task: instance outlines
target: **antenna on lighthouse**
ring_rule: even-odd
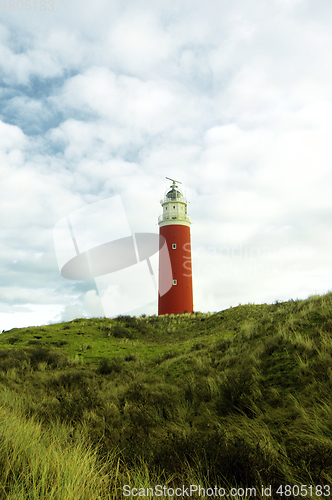
[[[176,183],[180,183],[181,185],[181,182],[179,181],[177,181],[171,178],[166,177],[166,179],[171,180],[173,183],[174,188],[176,185]]]

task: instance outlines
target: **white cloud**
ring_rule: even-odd
[[[172,41],[170,34],[165,31],[158,23],[155,15],[150,11],[137,10],[133,15],[132,11],[127,15],[123,16],[110,32],[107,38],[111,60],[112,59],[122,71],[138,75],[145,75],[151,67],[155,68],[156,65],[165,64],[171,53]]]
[[[58,62],[54,60],[51,54],[43,50],[29,50],[25,53],[15,53],[9,49],[4,45],[2,45],[0,53],[1,53],[0,62],[4,75],[3,79],[6,84],[19,83],[17,84],[27,85],[32,75],[33,76],[43,78],[48,78],[57,77],[62,75],[62,69]]]
[[[61,314],[57,316],[54,320],[56,323],[72,321],[73,319],[85,317],[84,311],[81,305],[76,303],[74,304],[66,305],[64,309],[62,310]]]
[[[203,105],[186,93],[182,94],[181,86],[177,88],[167,84],[148,80],[144,81],[136,77],[119,76],[105,68],[93,67],[82,74],[73,77],[67,81],[61,93],[57,99],[58,105],[76,109],[83,109],[119,127],[127,129],[123,131],[127,136],[132,130],[136,134],[147,134],[155,136],[175,126],[186,124],[197,117],[199,108],[203,108],[205,102],[203,98]]]
[[[2,154],[8,153],[17,150],[19,150],[24,147],[27,143],[27,141],[22,131],[17,127],[0,121],[0,150]]]
[[[92,316],[93,317],[103,317],[104,315],[104,311],[99,297],[96,291],[97,290],[91,290],[87,292],[86,293],[84,297],[84,306],[88,312],[88,314]]]
[[[22,328],[30,326],[41,326],[50,323],[50,319],[54,318],[59,314],[61,306],[50,304],[45,305],[43,304],[31,304],[28,302],[23,306],[18,306],[12,307],[7,305],[4,307],[0,303],[0,332],[12,329],[13,328]]]

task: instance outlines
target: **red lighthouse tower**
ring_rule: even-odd
[[[193,312],[192,264],[191,259],[190,223],[187,211],[187,201],[178,187],[177,183],[181,183],[172,179],[165,177],[173,182],[161,202],[163,209],[163,213],[159,218],[158,222],[160,230],[159,277],[158,315],[172,314],[182,314],[186,312]],[[169,280],[170,265],[171,263],[172,281]],[[167,245],[168,252],[162,251],[163,245]],[[170,286],[165,287],[167,281]]]

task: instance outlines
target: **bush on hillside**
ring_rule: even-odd
[[[133,336],[131,332],[126,328],[120,325],[115,325],[111,330],[111,335],[116,338],[127,338],[131,339]]]
[[[17,350],[0,350],[0,371],[4,372],[9,370],[13,368],[17,368],[21,369],[29,363],[29,357],[25,351],[21,349]]]
[[[54,369],[57,368],[64,367],[68,365],[68,358],[64,355],[55,351],[52,351],[48,349],[43,347],[28,350],[28,355],[30,359],[31,366],[35,369],[37,369],[39,363],[46,362],[48,366]]]
[[[99,366],[97,370],[98,373],[104,375],[114,373],[119,373],[123,370],[123,366],[119,360],[115,358],[111,360],[107,358],[102,358],[100,361]]]

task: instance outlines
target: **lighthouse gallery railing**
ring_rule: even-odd
[[[184,214],[175,216],[171,214],[163,215],[163,214],[158,217],[158,223],[162,221],[169,220],[173,220],[171,219],[178,220],[184,220],[188,221],[190,220],[188,215]]]

